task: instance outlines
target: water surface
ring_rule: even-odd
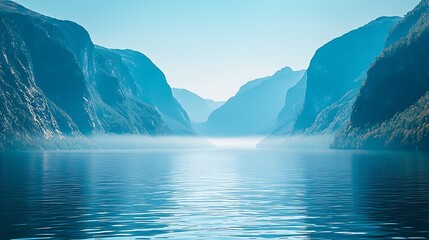
[[[209,150],[156,150],[109,152],[52,152],[0,153],[0,239],[17,238],[66,238],[83,239],[87,238],[198,239],[423,239],[429,238],[429,159],[427,155],[414,153],[384,153],[324,150],[316,151],[267,150],[261,149],[232,150],[213,149]]]

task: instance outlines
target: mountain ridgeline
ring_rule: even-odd
[[[418,6],[404,17],[381,17],[363,26],[329,42],[316,51],[307,70],[295,71],[287,66],[271,76],[253,80],[241,87],[237,94],[224,103],[204,99],[184,89],[171,89],[164,74],[151,60],[141,53],[131,50],[109,49],[94,45],[86,30],[74,22],[59,20],[41,15],[11,1],[2,0],[0,7],[0,149],[41,149],[78,148],[91,146],[90,137],[95,135],[120,134],[152,135],[191,135],[197,132],[201,135],[223,137],[266,135],[272,136],[336,134],[333,148],[345,148],[429,150],[429,0],[422,0]]]
[[[359,28],[331,41],[316,51],[314,56],[307,71],[307,84],[303,106],[301,112],[297,115],[292,132],[297,133],[317,134],[324,133],[331,134],[342,128],[347,122],[351,109],[359,88],[365,78],[368,69],[383,49],[390,29],[401,19],[397,17],[381,17],[360,28]],[[286,103],[286,108],[291,104]],[[285,118],[285,121],[290,121],[290,119]],[[284,125],[289,125],[281,122],[279,122]],[[297,101],[303,101],[299,99]]]
[[[407,14],[404,18],[382,17],[358,29],[330,42],[318,50],[313,58],[307,71],[307,85],[304,91],[304,82],[299,83],[288,91],[284,108],[280,113],[278,125],[272,135],[319,134],[336,134],[332,147],[337,148],[358,149],[429,150],[429,0],[422,0],[416,8]]]
[[[209,99],[205,99],[192,92],[188,90],[184,89],[173,88],[172,91],[174,96],[188,114],[191,121],[197,123],[205,122],[213,111],[218,108],[225,103],[221,101],[216,101]]]
[[[0,1],[0,127],[0,149],[70,148],[68,138],[84,139],[86,135],[103,133],[110,134],[146,134],[150,135],[175,134],[193,134],[188,116],[173,96],[163,73],[143,54],[129,50],[111,50],[94,45],[85,29],[73,22],[54,19],[38,14],[10,1]]]
[[[275,135],[280,136],[284,135],[291,134],[294,127],[294,125],[299,113],[301,112],[304,104],[306,90],[307,84],[307,71],[300,81],[296,85],[292,87],[287,91],[284,105],[277,117],[277,125],[272,134]]]
[[[394,27],[389,36],[386,47],[369,70],[367,78],[359,92],[351,114],[350,123],[336,138],[334,146],[342,148],[381,148],[388,149],[429,150],[429,127],[428,123],[429,117],[429,37],[429,0],[422,0],[419,5]]]
[[[277,120],[277,116],[284,104],[287,90],[296,84],[303,76],[306,71],[293,71],[290,67],[285,67],[277,72],[272,76],[254,80],[242,86],[235,96],[231,98],[224,104],[210,115],[207,121],[196,126],[197,131],[204,135],[215,136],[240,136],[263,135],[272,132]]]

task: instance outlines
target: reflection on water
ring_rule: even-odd
[[[381,153],[334,151],[292,151],[247,149],[243,150],[177,150],[118,152],[86,152],[0,153],[0,239],[33,237],[40,238],[118,238],[125,237],[195,239],[265,239],[383,239],[424,239],[429,237],[429,159],[427,155],[406,153]]]

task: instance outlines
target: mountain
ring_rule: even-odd
[[[293,132],[298,133],[316,134],[325,133],[332,133],[342,128],[347,122],[351,111],[351,107],[357,94],[358,90],[366,76],[366,72],[373,62],[383,49],[390,29],[399,21],[400,17],[381,17],[359,28],[331,41],[317,50],[310,63],[307,73],[307,85],[303,107],[296,120]]]
[[[174,96],[185,110],[188,114],[189,117],[192,122],[198,123],[207,121],[208,117],[213,111],[221,106],[225,102],[216,101],[208,99],[205,99],[190,91],[183,89],[173,88],[172,91]]]
[[[294,86],[288,90],[286,96],[284,105],[277,117],[277,122],[278,124],[271,135],[278,135],[280,136],[289,134],[293,131],[294,124],[298,115],[301,111],[303,107],[304,103],[307,84],[307,73],[305,73],[301,80]]]
[[[186,112],[177,100],[173,96],[172,90],[167,82],[164,74],[151,60],[141,53],[133,50],[110,50],[112,51],[120,56],[126,67],[129,71],[132,79],[136,82],[139,88],[143,92],[139,96],[142,101],[152,106],[159,111],[163,119],[173,132],[175,134],[191,134],[193,131],[190,126],[190,120]]]
[[[284,104],[286,93],[288,89],[295,85],[303,76],[306,71],[293,71],[291,68],[287,67],[278,71],[272,76],[254,80],[249,82],[240,88],[236,95],[228,100],[225,104],[213,112],[205,123],[200,124],[197,128],[200,133],[204,135],[217,136],[235,136],[258,135],[263,135],[271,132],[275,125],[277,116]]]
[[[429,0],[424,0],[394,27],[388,39],[388,44],[369,70],[367,78],[360,90],[355,103],[354,103],[349,125],[337,136],[334,146],[344,148],[371,148],[394,149],[423,150],[429,150],[429,127],[428,123],[429,115],[429,57]]]
[[[54,19],[36,13],[10,1],[0,1],[0,125],[0,149],[49,148],[67,147],[69,143],[68,139],[84,139],[85,135],[104,133],[125,134],[147,134],[151,135],[168,134],[186,134],[193,133],[186,113],[174,98],[162,72],[142,54],[127,50],[111,50],[95,46],[85,29],[73,22]]]

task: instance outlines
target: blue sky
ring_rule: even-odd
[[[189,89],[204,97],[219,100],[225,100],[236,93],[239,87],[249,80],[269,75],[285,66],[289,66],[295,69],[306,69],[314,53],[323,44],[380,16],[403,16],[417,4],[420,0],[118,0],[114,1],[98,0],[17,0],[23,5],[48,16],[75,21],[87,29],[95,43],[110,48],[128,48],[141,51],[154,61],[164,72],[171,86]]]

